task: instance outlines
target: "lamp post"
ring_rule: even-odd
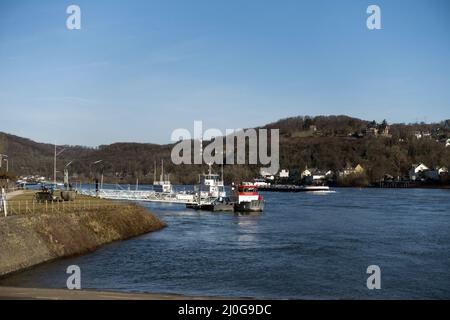
[[[64,170],[64,184],[66,189],[72,189],[70,188],[69,179],[68,166],[70,166],[73,162],[73,160],[69,162],[65,165]]]
[[[57,147],[55,143],[54,148],[54,185],[56,189],[56,173],[57,175],[56,162],[57,156],[61,154],[61,153],[65,151],[65,148],[64,148],[57,153]]]
[[[91,162],[89,166],[90,167],[89,172],[90,170],[90,177],[92,180],[92,171],[91,169],[92,165],[96,165],[104,161],[102,160],[96,160],[98,161]],[[103,171],[102,173],[102,181],[103,179]],[[97,189],[99,188],[95,188]],[[99,190],[95,190],[97,191]]]

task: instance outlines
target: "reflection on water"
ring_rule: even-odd
[[[450,298],[450,199],[449,190],[423,190],[339,189],[337,193],[321,194],[297,193],[264,193],[267,204],[265,213],[248,215],[224,213],[196,212],[179,205],[143,204],[169,224],[166,229],[126,241],[108,245],[93,253],[84,256],[52,262],[2,280],[1,285],[56,287],[65,287],[67,265],[76,264],[82,268],[82,287],[109,290],[178,293],[184,294],[281,298]],[[366,288],[366,267],[373,264],[380,265],[382,274],[382,290],[371,291]]]

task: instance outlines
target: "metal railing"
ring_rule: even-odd
[[[94,211],[104,209],[124,208],[133,206],[132,204],[93,199],[80,199],[82,200],[68,201],[44,201],[42,202],[34,200],[7,200],[7,210],[8,216],[15,215],[37,214],[50,213],[72,213]]]
[[[92,197],[97,197],[102,199],[119,200],[131,201],[152,202],[174,203],[183,204],[190,204],[196,202],[194,194],[188,195],[187,193],[179,192],[168,193],[151,191],[121,190],[106,189],[102,189],[97,191],[90,189],[79,189],[78,191],[80,194]]]

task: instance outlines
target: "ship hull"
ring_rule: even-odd
[[[234,205],[231,203],[218,203],[216,204],[200,204],[202,205],[196,204],[188,204],[187,207],[192,209],[199,210],[217,212],[233,212],[234,210]]]
[[[237,212],[260,212],[264,211],[265,206],[265,202],[264,201],[256,200],[251,200],[253,201],[246,202],[236,203],[233,209]]]

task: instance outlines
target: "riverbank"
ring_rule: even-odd
[[[0,300],[220,300],[226,298],[195,296],[187,296],[171,294],[134,293],[124,293],[104,291],[80,290],[54,289],[30,288],[6,287],[0,287]]]
[[[33,212],[5,217],[0,217],[0,271],[0,277],[26,269],[45,262],[60,258],[79,255],[94,251],[103,245],[116,241],[127,239],[150,232],[162,229],[166,226],[164,222],[144,208],[133,204],[120,203],[106,200],[102,200],[102,205],[93,205],[85,199],[78,206],[68,207],[69,201],[65,207],[57,206],[40,211],[35,208]],[[14,196],[13,201],[22,197],[30,197],[30,194]]]

